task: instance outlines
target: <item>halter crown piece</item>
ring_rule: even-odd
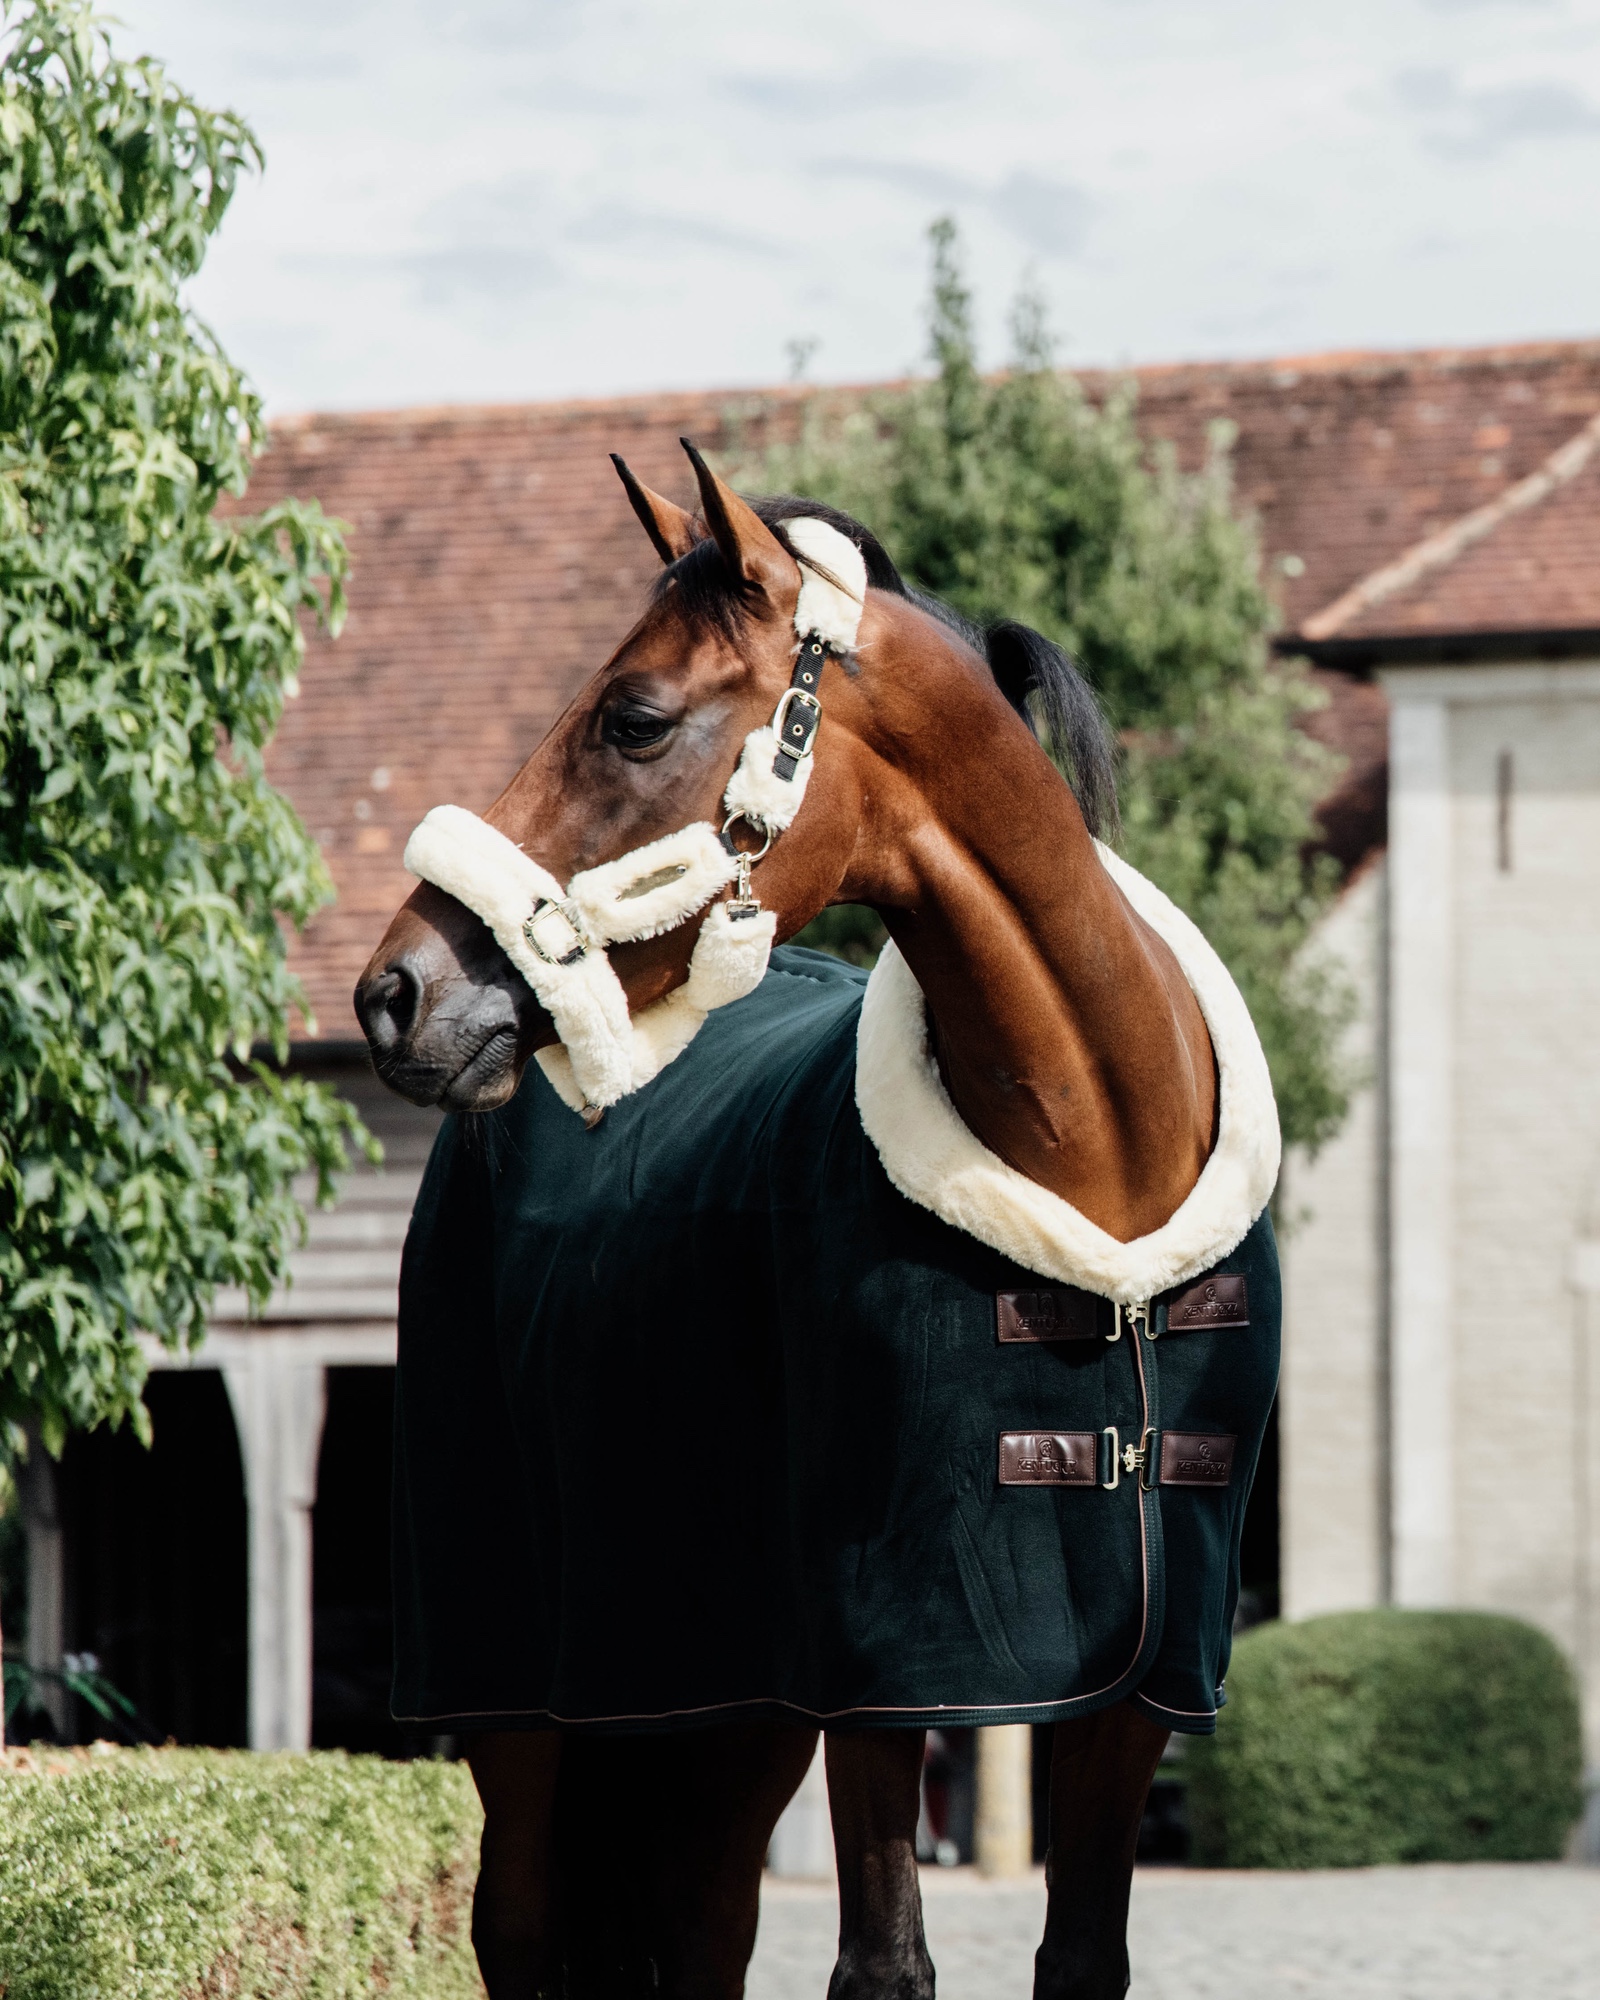
[[[699,821],[573,877],[566,887],[489,823],[456,805],[437,806],[414,829],[403,856],[407,869],[461,901],[481,918],[551,1016],[560,1045],[536,1056],[557,1093],[575,1110],[592,1115],[646,1084],[687,1047],[711,1010],[745,996],[761,982],[775,935],[776,913],[763,909],[751,888],[750,869],[798,814],[808,784],[821,709],[817,689],[827,658],[853,651],[868,585],[863,557],[846,535],[814,517],[797,517],[781,524],[803,561],[794,624],[799,645],[791,680],[770,721],[749,734],[724,794],[723,828]],[[634,1017],[604,947],[663,934],[694,916],[731,884],[734,894],[710,909],[699,931],[685,983]],[[729,831],[741,819],[766,842],[754,855],[739,850]]]

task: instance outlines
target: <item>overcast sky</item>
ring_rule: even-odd
[[[1029,271],[1045,286],[1068,360],[1114,362],[1600,334],[1600,0],[911,0],[635,0],[114,0],[123,50],[159,53],[186,89],[251,119],[268,153],[265,177],[241,191],[196,289],[197,302],[278,411],[773,383],[788,375],[790,342],[816,342],[807,373],[816,381],[877,379],[922,364],[927,222],[947,210],[962,224],[990,362],[1004,358],[1007,301]]]

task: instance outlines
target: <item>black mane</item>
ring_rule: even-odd
[[[988,663],[1002,692],[1062,767],[1092,836],[1114,834],[1118,823],[1112,738],[1092,689],[1065,651],[1040,633],[1015,621],[1002,621],[986,629],[927,592],[907,585],[879,539],[845,512],[817,501],[788,494],[747,499],[747,503],[800,563],[817,566],[791,544],[781,523],[800,516],[819,519],[845,535],[861,552],[871,586],[900,596],[941,622]],[[714,541],[706,538],[662,572],[654,589],[655,602],[672,590],[676,607],[693,625],[712,628],[731,641],[736,638],[746,609],[747,585],[732,576]]]

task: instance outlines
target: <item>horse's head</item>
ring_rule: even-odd
[[[1003,624],[986,634],[907,589],[877,539],[850,518],[811,501],[777,498],[748,503],[723,484],[685,442],[699,482],[703,523],[640,484],[616,461],[634,508],[666,567],[643,617],[559,719],[486,815],[489,824],[561,883],[697,822],[724,825],[724,794],[751,732],[770,720],[796,669],[796,611],[803,580],[828,571],[799,547],[802,515],[835,527],[860,551],[867,583],[852,652],[828,659],[818,689],[823,707],[801,813],[791,831],[761,847],[762,827],[736,821],[729,837],[760,857],[752,883],[781,941],[834,901],[873,902],[899,936],[902,921],[913,924],[930,874],[996,816],[1012,821],[1018,801],[995,778],[990,755],[1008,734],[1044,784],[1059,784],[1023,721],[1030,691],[1038,693],[1051,739],[1076,765],[1075,789],[1095,831],[1114,810],[1109,752],[1094,699],[1060,651],[1024,627]],[[554,1023],[484,921],[457,898],[424,881],[391,922],[354,997],[380,1075],[403,1096],[453,1109],[490,1110],[513,1096],[532,1053],[558,1040]],[[632,1017],[684,984],[707,911],[608,952]]]
[[[562,881],[695,821],[723,825],[722,796],[748,733],[769,719],[791,676],[801,569],[776,518],[784,512],[828,514],[810,503],[749,505],[718,479],[690,447],[702,497],[704,525],[618,468],[642,523],[667,567],[644,616],[554,725],[487,814],[487,821]],[[510,1098],[533,1051],[555,1040],[553,1023],[482,920],[454,897],[425,881],[395,916],[357,986],[355,1003],[381,1076],[407,1098],[457,1109],[490,1109]],[[778,914],[780,936],[789,936],[831,899],[848,862],[856,831],[842,762],[819,759],[804,843],[780,840],[756,873],[760,898]],[[697,917],[655,937],[613,947],[610,958],[635,1013],[683,982],[702,919]],[[871,542],[869,565],[893,579],[893,566]],[[740,825],[732,837],[753,849],[761,836]]]

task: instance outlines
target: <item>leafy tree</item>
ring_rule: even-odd
[[[146,1435],[139,1330],[175,1345],[199,1340],[213,1287],[233,1283],[264,1300],[304,1222],[289,1181],[309,1169],[325,1198],[359,1124],[326,1092],[249,1058],[263,1044],[282,1058],[298,986],[287,970],[281,919],[300,925],[332,892],[313,843],[263,774],[262,758],[302,654],[299,613],[340,620],[345,557],[339,530],[312,505],[288,502],[254,518],[214,513],[219,498],[240,493],[264,435],[258,399],[181,297],[258,146],[246,125],[188,99],[152,61],[121,62],[83,0],[6,7],[0,32],[0,1423],[35,1416],[52,1450],[70,1427],[126,1416]]]
[[[1337,1044],[1351,1004],[1345,988],[1305,955],[1310,930],[1334,890],[1334,866],[1313,854],[1314,810],[1336,763],[1295,725],[1319,700],[1299,664],[1274,661],[1267,644],[1275,612],[1261,584],[1254,528],[1233,509],[1226,430],[1215,429],[1203,468],[1185,474],[1167,446],[1146,447],[1137,431],[1132,383],[1096,406],[1073,377],[1056,369],[1041,303],[1025,293],[1014,312],[1015,362],[999,377],[980,375],[953,223],[933,226],[932,380],[864,399],[813,398],[796,444],[772,448],[759,474],[768,485],[825,499],[849,510],[879,533],[907,576],[981,622],[1018,617],[1064,645],[1084,669],[1120,738],[1121,851],[1197,920],[1231,968],[1254,1015],[1272,1068],[1286,1139],[1316,1146],[1339,1127],[1348,1097]],[[860,961],[872,945],[855,911],[826,913],[811,938]]]

